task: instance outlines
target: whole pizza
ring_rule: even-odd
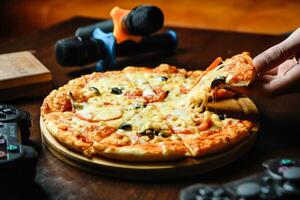
[[[204,71],[189,71],[165,64],[159,66],[155,68],[137,67],[127,67],[120,71],[110,71],[102,73],[97,72],[71,80],[65,85],[51,92],[45,99],[41,108],[41,117],[52,136],[63,145],[88,157],[98,155],[114,159],[128,161],[158,161],[192,157],[198,157],[220,152],[233,147],[250,136],[254,125],[251,121],[239,118],[234,118],[222,113],[217,113],[208,106],[225,98],[234,98],[240,95],[230,90],[235,87],[246,87],[255,79],[256,73],[252,60],[248,53],[244,52],[225,60],[218,58]]]

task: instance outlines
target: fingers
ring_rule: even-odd
[[[232,87],[229,89],[237,93],[246,95],[247,96],[270,96],[270,93],[265,91],[268,90],[265,87],[266,84],[265,83],[261,83],[257,82],[258,83],[254,83],[252,86],[244,88],[240,87]]]
[[[260,77],[259,77],[258,81],[261,82],[265,82],[266,83],[271,81],[277,78],[277,75],[264,75]]]
[[[297,64],[296,60],[294,59],[290,59],[288,60],[287,60],[278,66],[277,74],[280,78],[280,76],[284,76],[293,66]]]
[[[299,27],[296,31],[285,40],[278,44],[268,49],[254,58],[253,62],[256,68],[259,73],[263,73],[269,70],[274,67],[278,66],[280,64],[284,61],[300,52],[300,29]]]
[[[277,94],[288,91],[298,85],[299,85],[300,81],[300,65],[298,64],[291,68],[287,71],[285,73],[283,76],[277,76],[277,78],[273,80],[266,84],[265,85],[266,92],[270,94],[273,93]],[[298,91],[300,91],[300,87],[296,89],[298,89]]]
[[[298,64],[296,65],[285,72],[286,73],[282,76],[273,76],[267,75],[263,76],[265,80],[263,81],[258,81],[253,84],[252,87],[250,87],[239,91],[247,95],[252,96],[276,96],[284,93],[295,92],[299,92],[300,90],[300,65]]]
[[[278,67],[274,67],[276,68],[273,68],[265,72],[264,74],[269,75],[277,75]]]
[[[274,76],[276,75],[281,76],[283,75],[291,68],[296,64],[298,63],[294,57],[293,59],[289,59],[285,61],[281,64],[280,65],[269,70],[264,73],[264,75],[270,75]]]

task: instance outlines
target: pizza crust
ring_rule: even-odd
[[[126,161],[159,161],[174,160],[186,157],[188,153],[188,149],[186,147],[182,142],[178,141],[164,141],[166,142],[154,143],[150,143],[140,144],[128,146],[115,146],[103,144],[95,144],[95,152],[100,155],[109,158]]]

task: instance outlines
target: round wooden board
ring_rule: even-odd
[[[258,118],[254,117],[256,123],[256,127],[250,136],[235,146],[226,151],[209,156],[196,158],[190,158],[172,161],[162,162],[126,162],[109,159],[99,156],[93,156],[92,158],[88,158],[77,152],[70,150],[59,143],[51,134],[46,127],[41,117],[40,121],[41,133],[44,144],[50,151],[55,156],[64,162],[81,169],[107,176],[121,178],[140,180],[158,180],[175,179],[204,173],[226,165],[240,157],[248,151],[252,147],[256,140],[258,133]],[[209,105],[209,107],[218,110],[222,110],[236,113],[240,112],[240,115],[258,116],[258,112],[256,107],[252,101],[248,98],[244,97],[243,98],[227,100],[216,104]]]

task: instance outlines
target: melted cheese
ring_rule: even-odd
[[[157,104],[157,106],[160,112],[167,120],[168,124],[170,124],[173,130],[178,133],[186,131],[190,131],[192,133],[198,133],[198,130],[194,121],[193,122],[192,114],[189,107],[182,106],[181,108],[176,102],[162,102],[164,103]]]
[[[214,80],[214,79],[218,77],[223,76],[227,77],[229,71],[224,70],[225,67],[221,68],[219,66],[214,69],[210,71],[208,71],[206,75],[204,75],[198,83],[199,84],[195,85],[191,91],[183,101],[182,101],[181,105],[188,105],[192,107],[199,107],[202,112],[206,106],[208,102],[209,98],[212,98],[211,93],[211,84]]]
[[[164,118],[156,108],[157,107],[153,106],[149,105],[143,110],[132,118],[128,123],[132,126],[132,131],[136,133],[140,133],[143,132],[148,129],[161,130],[167,130],[169,129],[166,123],[164,123]]]
[[[124,77],[121,75],[107,75],[109,76],[104,76],[99,78],[95,80],[90,81],[85,87],[85,90],[89,90],[90,87],[94,87],[98,89],[101,94],[106,93],[111,93],[112,88],[117,88],[122,90],[122,93],[124,93],[127,91],[129,91],[135,88],[135,85],[129,81]]]

